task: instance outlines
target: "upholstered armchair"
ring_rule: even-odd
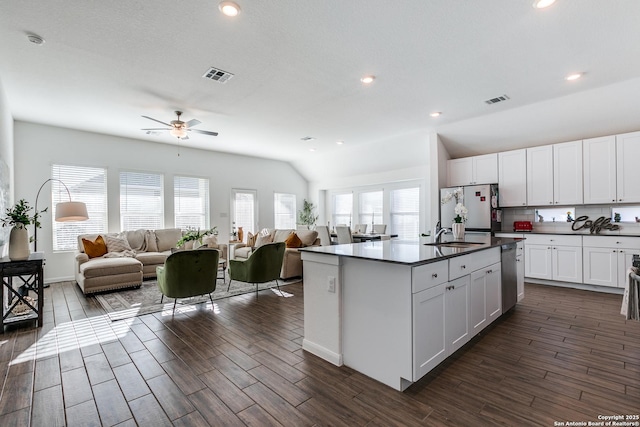
[[[216,249],[200,249],[194,250],[178,251],[168,256],[164,265],[156,268],[158,287],[162,294],[161,302],[165,296],[176,299],[208,294],[213,304],[211,294],[216,288],[216,284],[220,252]],[[176,303],[174,300],[174,312]]]
[[[234,259],[229,261],[229,271],[230,279],[228,291],[232,280],[256,284],[256,295],[258,291],[258,284],[275,280],[279,291],[279,282],[280,274],[283,262],[286,244],[283,242],[265,244],[255,249],[246,260]]]

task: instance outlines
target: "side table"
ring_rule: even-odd
[[[38,328],[43,325],[44,275],[43,276],[44,252],[36,252],[31,254],[27,260],[13,261],[7,258],[0,259],[0,280],[2,284],[0,295],[0,303],[2,318],[0,323],[2,334],[6,324],[36,319]]]

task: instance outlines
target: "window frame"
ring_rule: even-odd
[[[274,229],[296,229],[297,223],[297,198],[295,194],[291,193],[274,192]],[[287,197],[292,198],[292,203],[290,204],[291,210],[290,216],[287,221],[279,221],[279,218],[286,214],[286,211],[284,214],[280,214],[278,208],[279,202],[282,206],[285,203],[280,200],[279,196],[283,196]]]
[[[119,207],[120,229],[123,231],[138,229],[161,229],[165,228],[165,191],[164,174],[159,172],[151,171],[129,170],[120,170],[118,179],[119,187]],[[141,220],[133,226],[125,226],[125,223],[131,223],[131,219],[125,219],[125,215],[134,218],[144,213],[144,216],[151,216],[148,211],[151,203],[141,203],[140,205],[146,208],[137,212],[134,210],[123,212],[123,197],[128,197],[128,194],[123,194],[123,183],[122,181],[123,175],[135,175],[147,175],[158,179],[160,186],[158,192],[158,196],[151,196],[160,198],[159,202],[154,202],[160,207],[160,211],[152,214],[153,216],[157,216],[159,220],[157,224],[145,223]],[[135,184],[131,182],[132,189]]]
[[[196,176],[180,175],[173,175],[173,192],[174,204],[173,208],[174,220],[174,227],[183,229],[192,228],[205,230],[211,228],[210,223],[210,182],[209,178]],[[181,193],[198,191],[198,202],[204,210],[199,212],[189,212],[188,207],[181,212],[178,207],[182,205],[182,200],[188,203],[189,199],[197,199],[194,197],[187,197],[186,195],[181,197]],[[190,190],[177,185],[179,180],[198,180],[198,190]],[[187,224],[179,218],[189,216],[200,216],[202,221],[198,224]],[[201,199],[204,195],[204,200]]]

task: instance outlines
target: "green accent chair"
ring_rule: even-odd
[[[165,295],[175,299],[173,310],[175,311],[177,298],[184,298],[208,294],[213,304],[211,294],[216,289],[216,285],[220,252],[216,249],[200,249],[196,250],[188,250],[176,252],[168,256],[164,265],[156,268],[158,287],[162,294],[161,303]]]
[[[229,271],[230,279],[228,291],[232,280],[256,284],[256,296],[258,292],[258,284],[275,280],[279,291],[280,290],[278,281],[282,267],[286,245],[284,242],[273,243],[265,244],[255,249],[251,255],[245,260],[238,260],[234,259],[229,261]]]

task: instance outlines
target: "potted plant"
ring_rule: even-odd
[[[304,199],[303,202],[303,208],[298,213],[298,224],[303,225],[307,225],[308,229],[315,225],[316,221],[318,220],[319,216],[314,214],[314,210],[315,208],[314,204]]]
[[[180,247],[184,246],[186,242],[193,241],[195,246],[198,241],[198,246],[202,245],[202,240],[205,236],[214,234],[213,235],[217,234],[217,227],[215,226],[209,230],[201,231],[199,228],[197,229],[189,227],[180,240],[177,242],[176,247]]]
[[[20,260],[27,259],[30,254],[29,243],[30,241],[28,233],[27,226],[31,224],[40,229],[41,225],[39,221],[40,214],[46,212],[47,208],[41,211],[37,211],[32,214],[33,209],[25,199],[21,199],[11,208],[7,208],[4,218],[1,219],[3,227],[8,226],[12,227],[10,234],[9,245],[9,258],[12,260]]]

